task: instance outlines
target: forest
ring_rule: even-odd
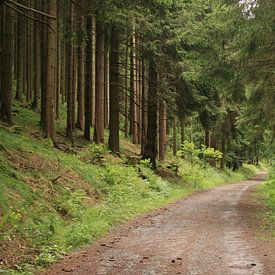
[[[263,164],[271,169],[275,159],[275,47],[275,2],[271,0],[103,0],[0,0],[0,179],[0,243],[0,268],[11,273],[32,270],[32,266],[52,263],[67,252],[102,236],[117,224],[135,215],[158,207],[194,191],[250,176]],[[116,213],[104,226],[97,220],[95,227],[101,226],[99,233],[91,228],[92,217],[108,216],[112,208],[121,206],[125,213]],[[15,250],[19,242],[22,250],[16,258],[7,253],[8,249]],[[145,196],[144,205],[128,206]],[[37,232],[37,239],[31,240],[31,232]],[[180,181],[194,184],[181,187]],[[59,230],[66,227],[68,232],[61,234]],[[208,178],[211,182],[199,187]],[[87,204],[87,195],[93,202]],[[274,192],[272,187],[264,192]],[[275,208],[275,200],[269,204]],[[15,198],[19,201],[12,207]],[[130,180],[133,186],[126,186]]]

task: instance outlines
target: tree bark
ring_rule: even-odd
[[[66,136],[72,141],[74,137],[73,132],[74,127],[73,116],[73,112],[76,110],[73,110],[73,89],[74,91],[73,82],[74,65],[73,60],[74,50],[73,45],[73,41],[72,34],[73,36],[74,14],[74,5],[70,0],[69,7],[70,7],[68,27],[68,32],[70,36],[70,39],[68,39],[66,49],[67,53],[66,58],[67,77],[66,75],[67,81],[66,93],[67,97],[67,123]]]
[[[120,100],[120,94],[119,79],[120,81],[119,72],[119,37],[120,39],[119,31],[113,26],[111,33],[111,39],[110,44],[111,42],[110,63],[110,114],[109,137],[109,141],[108,143],[111,150],[116,153],[119,153],[119,122],[120,104],[119,106]]]
[[[184,119],[181,119],[180,123],[181,131],[181,144],[183,144],[185,140],[185,124]]]
[[[145,159],[149,159],[152,165],[152,168],[155,169],[157,168],[156,162],[157,154],[157,111],[158,100],[157,83],[158,78],[155,61],[154,60],[150,60],[149,65],[149,79],[148,102],[148,124],[147,137],[147,141],[144,147],[144,150],[142,158]]]
[[[166,102],[162,99],[160,99],[159,104],[159,158],[162,162],[163,161],[165,160],[167,144],[167,119]]]
[[[93,57],[92,58],[93,52],[93,32],[92,34],[93,29],[92,24],[93,26],[93,19],[90,14],[87,18],[87,31],[86,52],[86,70],[85,91],[85,106],[84,104],[85,110],[85,114],[84,135],[85,139],[86,139],[90,141],[91,140],[90,136],[91,120],[92,119],[91,114],[92,108],[91,104],[92,84],[92,77],[93,63],[92,61]]]
[[[24,70],[24,57],[25,53],[24,42],[25,32],[24,34],[25,28],[25,21],[22,15],[18,15],[17,20],[17,69],[17,74],[16,79],[17,77],[16,88],[16,100],[20,101],[21,103],[23,100],[23,90]]]
[[[47,56],[47,79],[46,98],[45,96],[46,102],[46,117],[44,127],[44,137],[50,137],[54,142],[55,136],[55,74],[57,43],[56,37],[57,25],[57,20],[49,19],[48,37]],[[56,0],[48,0],[48,12],[51,16],[56,17],[57,15],[57,4]]]
[[[34,27],[35,31],[34,36],[34,69],[35,73],[34,74],[34,96],[32,106],[35,109],[37,109],[41,91],[40,92],[41,86],[41,57],[40,52],[41,48],[40,39],[40,30],[41,30],[40,26],[38,22],[36,22]],[[39,7],[40,6],[36,6],[37,10]]]
[[[104,30],[104,26],[103,22],[97,22],[96,33],[96,80],[95,103],[95,122],[94,135],[93,139],[95,143],[104,143],[104,51],[105,47]]]
[[[210,130],[209,129],[205,129],[205,146],[207,147],[211,147],[210,132]]]
[[[80,46],[78,48],[78,77],[77,86],[78,84],[77,93],[78,91],[77,97],[78,101],[77,116],[77,121],[76,126],[78,129],[83,130],[84,128],[84,92],[85,88],[84,84],[85,80],[85,51],[84,42],[81,42]],[[85,29],[85,21],[84,16],[81,16],[79,20],[79,29],[80,33],[84,35]],[[88,76],[91,77],[91,76],[92,75]]]
[[[110,85],[109,64],[109,60],[110,56],[109,49],[105,48],[104,55],[104,128],[108,128],[109,124],[109,95],[110,91],[109,89]]]
[[[11,112],[12,100],[12,83],[13,69],[12,71],[13,65],[13,11],[9,8],[3,7],[4,15],[4,24],[3,29],[4,31],[2,55],[1,82],[1,89],[2,87],[1,96],[1,103],[0,114],[1,120],[7,122],[8,124],[12,124],[12,116]]]
[[[173,155],[175,156],[177,152],[177,121],[176,114],[174,111],[173,122]]]
[[[124,112],[125,116],[124,127],[125,137],[128,137],[128,130],[129,126],[128,121],[128,56],[129,56],[128,52],[129,48],[127,45],[127,35],[126,33],[126,38],[125,55],[125,64],[124,81]]]
[[[42,28],[41,32],[41,44],[43,47],[41,46],[41,106],[40,123],[43,130],[45,126],[46,112],[46,99],[47,79],[47,64],[48,52],[47,54],[48,48],[44,45],[47,45],[48,41],[48,32],[47,27],[48,26],[44,25],[40,27]],[[48,8],[48,2],[46,1],[42,1],[43,6],[42,8],[44,12],[47,12]]]
[[[143,153],[145,144],[147,143],[147,138],[148,120],[148,109],[147,98],[148,96],[147,92],[148,88],[147,82],[146,63],[145,59],[143,59],[142,64],[142,118],[141,125],[142,123],[141,130],[142,134],[141,143],[141,156]]]

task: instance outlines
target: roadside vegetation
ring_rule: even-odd
[[[77,153],[67,145],[64,138],[63,150],[54,148],[49,140],[42,139],[39,134],[38,122],[40,118],[36,112],[15,105],[15,125],[7,128],[3,123],[0,128],[0,172],[1,176],[0,187],[0,209],[1,213],[0,232],[0,254],[1,262],[0,271],[9,274],[30,274],[38,268],[52,263],[68,252],[90,243],[102,236],[119,224],[133,217],[164,205],[190,194],[195,191],[213,187],[228,182],[234,182],[253,175],[256,171],[253,166],[245,165],[235,173],[227,168],[222,170],[209,165],[206,160],[199,158],[197,149],[190,149],[190,144],[186,144],[180,152],[174,157],[170,151],[166,162],[159,163],[157,175],[150,167],[150,162],[146,160],[137,162],[138,156],[134,154],[140,148],[135,148],[126,138],[122,142],[123,152],[120,157],[111,154],[104,145],[89,144],[80,139],[75,145],[78,149]],[[62,141],[62,134],[58,136]]]
[[[275,238],[275,171],[274,167],[269,167],[269,172],[267,180],[265,184],[261,186],[260,187],[260,194],[264,200],[264,203],[266,207],[263,215],[264,219],[264,226],[263,224],[264,229],[271,233],[273,238],[274,236]]]

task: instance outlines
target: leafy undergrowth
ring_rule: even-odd
[[[263,199],[264,199],[266,206],[266,208],[264,214],[264,222],[265,220],[263,227],[264,229],[268,229],[269,232],[272,232],[273,237],[275,237],[275,168],[273,167],[268,170],[270,170],[267,181],[266,181],[264,185],[260,186],[260,194]]]
[[[227,170],[222,171],[218,169],[207,166],[203,168],[198,164],[191,164],[179,158],[171,160],[178,163],[179,169],[177,177],[165,163],[161,169],[163,177],[157,175],[150,169],[147,160],[137,164],[127,156],[133,146],[129,141],[123,139],[124,153],[120,158],[111,155],[105,147],[92,144],[88,144],[79,138],[78,149],[68,150],[68,143],[64,140],[60,147],[65,150],[54,149],[50,141],[41,138],[38,126],[39,121],[38,114],[30,110],[16,106],[14,116],[15,126],[11,127],[0,125],[0,238],[0,272],[8,274],[30,274],[40,267],[53,263],[66,253],[91,242],[105,234],[117,225],[137,215],[161,206],[187,195],[197,190],[208,188],[227,182],[240,180],[253,174],[255,170],[248,166],[244,167],[237,173]],[[135,147],[133,154],[136,158],[137,149]],[[60,142],[62,135],[58,136]]]

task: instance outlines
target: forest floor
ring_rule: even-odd
[[[60,262],[56,264],[42,274],[52,275],[61,274],[189,274],[274,274],[275,266],[275,242],[266,232],[260,229],[261,219],[259,215],[263,210],[263,204],[256,187],[263,182],[266,175],[263,171],[252,179],[196,193],[168,206],[152,212],[129,222],[88,248],[67,256]]]

